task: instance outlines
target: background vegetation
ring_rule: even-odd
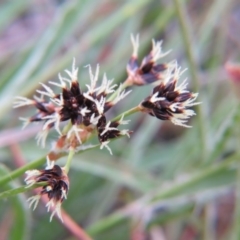
[[[34,160],[39,159],[46,155],[56,135],[52,134],[48,139],[48,148],[40,149],[34,138],[40,126],[30,126],[22,131],[19,116],[26,116],[31,113],[28,108],[12,110],[14,96],[32,96],[39,83],[57,79],[58,72],[70,67],[74,56],[79,67],[79,80],[82,86],[89,81],[88,70],[82,67],[90,63],[93,67],[99,62],[101,74],[106,72],[109,78],[114,78],[116,82],[121,82],[127,77],[125,68],[132,51],[130,40],[130,33],[140,33],[140,55],[144,56],[151,48],[151,39],[163,39],[163,51],[172,50],[171,54],[164,58],[164,63],[176,58],[181,65],[190,69],[184,74],[189,80],[189,87],[198,92],[201,105],[197,116],[191,120],[192,129],[185,129],[138,113],[130,117],[131,121],[129,128],[135,130],[130,140],[124,137],[110,144],[114,155],[110,156],[107,150],[95,149],[75,156],[70,173],[71,184],[68,199],[63,203],[64,215],[68,214],[71,218],[62,223],[55,219],[50,223],[44,204],[40,203],[34,212],[28,208],[26,200],[33,192],[2,199],[0,206],[0,239],[20,240],[61,239],[67,240],[80,239],[80,226],[95,240],[141,240],[150,239],[155,240],[240,239],[240,131],[238,95],[240,76],[229,71],[230,62],[240,62],[240,5],[238,0],[190,0],[156,1],[138,0],[118,1],[100,0],[66,1],[27,0],[23,1],[1,1],[0,6],[0,144],[0,192],[23,185],[24,176],[5,182],[1,180],[11,172]],[[135,87],[131,95],[110,114],[110,118],[134,106],[150,93],[152,86]],[[39,160],[37,168],[44,167]]]

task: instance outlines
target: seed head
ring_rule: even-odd
[[[107,123],[105,113],[119,101],[128,95],[131,92],[123,90],[121,84],[118,89],[116,98],[111,101],[107,101],[107,96],[115,91],[116,85],[112,85],[113,80],[108,80],[106,74],[103,75],[102,83],[98,86],[99,70],[98,64],[94,74],[91,67],[92,66],[88,65],[90,80],[90,85],[86,84],[87,91],[83,92],[77,80],[78,70],[75,66],[75,59],[72,66],[72,71],[65,70],[69,78],[64,78],[59,73],[59,79],[60,83],[52,82],[48,82],[52,85],[58,86],[61,90],[61,93],[56,93],[48,86],[44,84],[41,84],[44,90],[37,90],[37,92],[41,94],[40,98],[36,97],[32,100],[24,97],[17,97],[13,107],[33,106],[37,109],[37,113],[29,119],[25,119],[25,125],[31,122],[44,122],[42,130],[37,136],[38,143],[44,146],[49,130],[53,128],[58,132],[61,139],[62,133],[59,123],[70,121],[72,126],[66,134],[65,143],[63,147],[66,151],[66,146],[69,147],[75,148],[84,142],[87,136],[96,129],[98,133],[100,142],[102,143],[115,136],[117,136],[123,133],[115,127],[117,127],[116,123]],[[112,124],[114,124],[114,135],[112,132]]]
[[[30,197],[27,201],[29,202],[29,206],[30,208],[33,204],[33,210],[36,208],[42,194],[43,195],[47,195],[49,201],[46,206],[48,210],[48,212],[51,208],[53,209],[52,213],[50,217],[50,222],[56,213],[61,220],[62,220],[61,211],[61,205],[63,201],[67,198],[67,194],[69,189],[69,181],[68,177],[64,171],[65,170],[57,165],[54,165],[52,169],[38,170],[30,170],[26,171],[26,175],[25,181],[27,185],[27,187],[29,187],[36,183],[41,182],[45,182],[46,184],[47,185],[43,186],[39,194],[35,196]]]
[[[168,69],[168,74],[166,78],[158,85],[153,89],[152,94],[145,99],[145,100],[140,103],[139,107],[141,111],[146,112],[153,116],[157,117],[158,119],[165,120],[169,120],[174,124],[186,127],[191,127],[185,123],[191,116],[195,115],[195,112],[189,108],[200,103],[198,102],[194,102],[199,94],[193,93],[185,89],[187,85],[186,80],[178,86],[178,81],[181,75],[185,71],[181,71],[181,68],[177,66],[177,62],[174,67]]]
[[[162,42],[160,41],[155,42],[155,40],[152,40],[152,49],[148,55],[144,57],[140,65],[138,62],[138,56],[139,40],[139,36],[138,34],[135,38],[132,34],[131,36],[131,40],[133,45],[133,52],[131,57],[127,65],[127,69],[128,77],[127,81],[129,85],[143,85],[155,82],[155,81],[163,79],[165,75],[165,71],[168,67],[168,64],[164,63],[157,63],[157,60],[163,57],[169,53],[170,51],[163,53],[161,48]]]

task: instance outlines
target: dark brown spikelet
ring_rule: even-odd
[[[49,200],[49,201],[46,206],[48,208],[48,212],[53,207],[53,211],[51,216],[50,221],[56,212],[58,216],[62,221],[61,212],[61,205],[63,201],[67,198],[67,194],[69,189],[69,179],[67,175],[65,174],[64,169],[58,166],[59,165],[54,165],[52,169],[38,170],[30,170],[26,172],[27,178],[26,176],[25,181],[28,186],[32,186],[34,184],[39,182],[46,183],[42,188],[39,194],[28,199],[30,206],[34,204],[34,209],[35,209],[39,200],[41,195],[47,195]]]
[[[165,82],[161,82],[158,86],[154,87],[151,95],[141,102],[140,107],[141,111],[149,113],[150,115],[162,120],[171,120],[174,124],[186,127],[190,127],[186,123],[188,119],[195,114],[193,110],[189,108],[200,103],[194,103],[195,99],[197,98],[197,94],[189,92],[186,88],[186,84],[185,80],[179,87],[177,84],[178,80],[182,73],[176,64],[175,67],[169,70],[168,75]]]
[[[131,35],[131,39],[133,46],[133,53],[127,65],[127,69],[128,77],[127,84],[130,85],[142,85],[149,84],[162,79],[164,78],[165,74],[164,74],[168,67],[169,66],[165,63],[157,63],[157,60],[162,57],[169,53],[168,52],[163,54],[161,51],[161,42],[155,42],[153,39],[153,44],[151,52],[146,56],[145,56],[142,61],[140,65],[138,62],[138,57],[137,59],[139,44],[139,38],[137,35],[135,39],[133,36],[132,37]]]
[[[37,90],[37,92],[41,94],[41,98],[30,99],[23,97],[17,97],[15,103],[14,107],[21,107],[27,105],[33,106],[37,109],[37,113],[28,119],[23,119],[26,125],[30,122],[44,122],[43,131],[39,133],[37,137],[38,143],[41,143],[44,148],[45,144],[45,140],[50,129],[54,127],[62,137],[62,133],[60,129],[60,122],[67,121],[71,121],[72,127],[67,133],[66,144],[62,147],[71,147],[75,148],[81,144],[95,128],[98,130],[103,129],[107,126],[105,114],[109,109],[126,96],[130,92],[121,91],[121,85],[118,89],[116,98],[111,101],[107,101],[107,95],[114,92],[114,88],[118,85],[112,85],[112,80],[108,80],[105,73],[101,85],[97,85],[99,67],[98,65],[94,76],[89,65],[90,85],[86,85],[89,90],[84,92],[81,89],[77,80],[78,68],[75,68],[75,62],[73,60],[72,71],[65,70],[70,79],[64,78],[59,74],[59,78],[60,84],[55,82],[48,82],[51,84],[61,88],[61,93],[55,94],[51,88],[45,84],[41,84],[45,91]],[[103,143],[103,139],[108,139],[118,135],[121,131],[116,130],[116,131],[106,134],[106,136],[99,138]]]

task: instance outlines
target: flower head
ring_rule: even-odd
[[[187,84],[185,79],[179,86],[178,81],[181,75],[185,71],[181,71],[181,68],[176,64],[174,68],[169,68],[167,77],[158,85],[154,88],[152,94],[143,101],[141,102],[139,107],[141,111],[146,112],[153,116],[157,117],[158,119],[165,120],[169,120],[174,124],[186,127],[191,127],[185,123],[191,116],[195,115],[195,112],[189,108],[200,103],[198,102],[194,102],[199,94],[189,92],[186,88]]]
[[[157,60],[163,57],[169,53],[169,51],[165,53],[162,53],[162,49],[161,48],[162,42],[160,41],[154,42],[156,41],[152,40],[152,49],[148,55],[144,57],[140,65],[139,66],[138,59],[139,38],[138,34],[135,38],[132,34],[131,36],[131,40],[133,45],[133,52],[131,57],[127,65],[128,81],[129,85],[143,85],[155,82],[155,81],[160,80],[164,77],[164,73],[167,68],[168,68],[168,64],[162,63],[157,63]]]
[[[46,138],[50,129],[54,128],[62,138],[62,132],[60,128],[60,123],[63,122],[70,121],[72,126],[65,135],[67,136],[63,138],[65,142],[62,147],[66,150],[66,146],[75,148],[84,142],[93,130],[96,129],[99,135],[104,137],[104,141],[106,141],[114,136],[107,131],[112,131],[112,129],[107,123],[105,113],[119,101],[128,95],[131,91],[125,92],[120,84],[118,89],[116,98],[110,101],[107,100],[107,96],[115,91],[116,85],[112,85],[113,80],[108,80],[105,73],[101,84],[98,84],[99,67],[98,64],[94,75],[90,65],[88,65],[90,78],[90,85],[86,84],[87,91],[82,91],[77,80],[78,70],[75,66],[75,59],[72,66],[72,71],[65,70],[69,78],[64,78],[59,73],[59,79],[60,83],[50,81],[49,83],[58,87],[61,89],[61,93],[54,93],[50,87],[44,84],[41,84],[44,90],[36,90],[41,95],[40,98],[36,97],[32,100],[24,97],[17,97],[15,102],[14,107],[33,106],[37,109],[37,113],[29,119],[24,119],[26,123],[25,125],[30,122],[44,122],[42,132],[37,135],[38,141],[44,147]],[[114,135],[116,136],[122,132],[116,129],[117,125],[115,123],[115,131],[117,131]],[[100,142],[103,143],[103,137],[99,137]],[[103,130],[105,134],[101,134]]]
[[[103,116],[100,120],[99,118],[99,122],[97,126],[98,130],[98,136],[99,140],[101,143],[101,148],[105,147],[109,150],[110,154],[112,154],[111,150],[108,146],[109,140],[110,139],[116,138],[122,135],[126,135],[129,137],[132,132],[126,129],[122,130],[119,130],[117,127],[120,125],[128,124],[129,121],[125,121],[123,120],[124,114],[119,121],[113,121],[115,122],[108,121],[110,122],[106,123],[106,118],[104,117]]]
[[[40,170],[30,170],[26,171],[26,175],[25,181],[27,185],[27,187],[29,187],[36,183],[40,182],[47,183],[42,188],[39,194],[31,197],[27,200],[29,203],[30,208],[33,204],[33,210],[35,209],[40,199],[41,195],[47,195],[49,201],[46,206],[48,210],[49,211],[52,207],[52,211],[53,210],[50,218],[50,222],[56,213],[61,220],[62,220],[61,211],[61,205],[63,201],[67,198],[67,194],[69,189],[69,181],[68,177],[63,168],[59,167],[58,165],[54,165],[52,169]]]

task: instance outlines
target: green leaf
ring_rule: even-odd
[[[9,198],[14,214],[14,223],[11,229],[10,235],[8,239],[11,240],[25,240],[29,239],[29,235],[30,219],[30,214],[27,205],[25,197],[21,195],[20,195]],[[10,175],[9,171],[5,166],[1,164],[0,167],[0,174],[3,175]],[[6,185],[5,188],[16,188],[18,185],[18,183],[13,181],[12,182]]]

